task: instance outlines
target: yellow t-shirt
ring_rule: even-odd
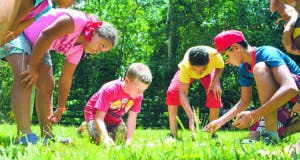
[[[185,83],[190,83],[190,78],[199,79],[207,75],[212,72],[215,68],[224,68],[224,62],[221,55],[217,53],[216,49],[212,48],[208,46],[205,46],[209,52],[209,61],[208,65],[206,69],[202,74],[198,74],[192,70],[191,66],[188,60],[189,54],[189,50],[188,50],[183,59],[178,65],[178,66],[180,69],[179,78],[180,82]]]

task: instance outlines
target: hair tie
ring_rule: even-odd
[[[90,18],[87,23],[84,29],[84,38],[89,42],[91,41],[92,37],[92,35],[96,29],[100,26],[102,26],[102,21],[93,21],[92,18]]]

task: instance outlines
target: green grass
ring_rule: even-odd
[[[108,159],[112,160],[133,159],[141,160],[146,159],[164,159],[168,160],[179,159],[232,159],[240,159],[244,160],[251,159],[290,159],[287,153],[283,152],[284,147],[295,142],[300,136],[299,134],[294,135],[287,139],[285,139],[279,144],[275,146],[267,146],[261,143],[249,144],[241,144],[240,140],[247,136],[247,131],[218,131],[219,143],[212,139],[210,137],[207,133],[201,131],[197,133],[196,140],[192,140],[190,131],[179,131],[182,140],[174,141],[167,141],[165,140],[168,130],[137,129],[134,136],[134,140],[131,146],[127,148],[121,145],[117,147],[106,148],[102,145],[98,146],[90,142],[86,132],[81,137],[77,135],[76,127],[72,126],[63,126],[55,125],[53,128],[57,137],[69,137],[73,140],[71,144],[67,145],[56,142],[48,146],[42,146],[41,141],[38,144],[25,147],[18,145],[12,145],[13,138],[16,134],[16,125],[2,124],[0,127],[0,159],[39,159],[43,160],[64,159],[89,159],[94,160],[99,159],[103,160]],[[38,126],[33,126],[33,133],[39,133],[39,129]]]

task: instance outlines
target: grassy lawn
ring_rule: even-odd
[[[181,140],[175,141],[168,141],[165,139],[168,132],[167,130],[136,129],[133,144],[129,147],[121,146],[106,148],[102,145],[98,146],[90,142],[86,132],[81,137],[77,135],[76,127],[72,126],[63,126],[55,125],[53,128],[57,137],[68,137],[72,138],[72,143],[68,145],[57,142],[56,143],[52,143],[48,146],[43,146],[40,139],[38,144],[26,147],[19,145],[12,145],[13,138],[16,134],[16,125],[2,124],[0,127],[0,159],[40,159],[44,160],[63,159],[89,159],[93,160],[98,159],[110,159],[114,160],[125,159],[135,159],[139,160],[146,159],[165,159],[169,160],[178,159],[240,159],[244,160],[249,159],[291,159],[288,154],[283,152],[284,147],[295,142],[300,137],[299,133],[283,140],[282,142],[275,146],[267,146],[260,142],[253,144],[241,144],[240,141],[247,136],[247,131],[222,131],[218,132],[219,137],[218,141],[211,139],[207,133],[203,132],[198,132],[195,140],[192,140],[190,132],[186,131],[180,131]],[[33,126],[34,133],[39,133],[39,129],[38,126]]]

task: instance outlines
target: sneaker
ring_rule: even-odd
[[[36,144],[39,138],[34,134],[32,133],[28,134],[25,134],[27,135],[21,136],[22,137],[16,139],[14,143],[14,144],[18,145],[16,144],[20,144],[26,146],[30,143],[31,144]]]
[[[243,144],[252,144],[256,143],[256,141],[252,139],[244,139],[240,142]]]
[[[58,142],[65,144],[69,144],[72,143],[72,139],[70,138],[58,138]]]
[[[171,144],[175,142],[176,142],[176,138],[172,133],[168,133],[168,134],[164,141],[166,144]]]
[[[262,132],[262,139],[265,144],[268,145],[273,144],[271,145],[276,144],[279,142],[279,137],[277,132],[275,131],[271,131],[265,130],[263,134]]]
[[[169,133],[168,133],[166,138],[172,138],[177,139],[177,136],[173,135],[175,134]]]

